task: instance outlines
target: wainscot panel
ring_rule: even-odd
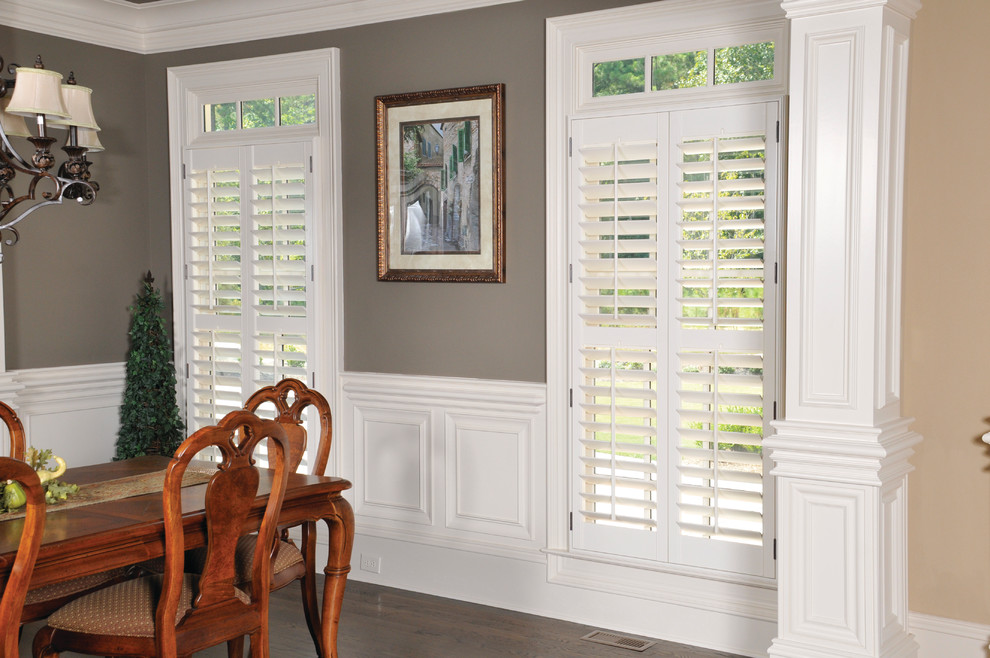
[[[112,363],[12,371],[0,374],[0,398],[16,410],[25,428],[28,445],[48,449],[65,459],[71,467],[110,461],[114,455],[119,421],[119,412],[124,386],[125,368],[123,363]]]
[[[541,384],[358,373],[342,375],[343,407],[338,415],[337,449],[344,472],[354,483],[353,496],[357,528],[360,533],[542,561],[540,551],[545,545],[545,386]]]

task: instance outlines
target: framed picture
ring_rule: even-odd
[[[376,97],[376,152],[378,233],[378,280],[398,281],[505,282],[504,229],[504,84],[490,85],[382,96]]]

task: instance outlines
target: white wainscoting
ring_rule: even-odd
[[[0,372],[0,398],[14,408],[25,427],[28,445],[51,449],[73,466],[107,462],[113,458],[119,423],[119,410],[124,389],[125,367],[123,363],[113,363]]]
[[[546,561],[540,551],[545,545],[545,386],[541,384],[359,373],[348,373],[341,376],[343,407],[337,415],[336,446],[344,472],[354,483],[352,497],[357,525],[363,535],[413,541],[540,562]]]

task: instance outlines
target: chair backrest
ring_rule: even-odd
[[[0,633],[4,634],[0,641],[0,658],[18,658],[18,630],[30,580],[41,542],[45,521],[45,498],[38,475],[28,464],[17,459],[0,456],[0,481],[17,481],[23,488],[27,498],[26,510],[16,557],[2,591],[0,602]],[[16,519],[4,522],[13,524],[22,522]]]
[[[247,410],[256,412],[263,403],[270,402],[274,404],[276,412],[276,420],[285,426],[289,440],[290,452],[290,468],[294,473],[298,468],[307,445],[307,437],[306,430],[302,423],[302,415],[307,406],[312,406],[317,410],[320,424],[320,438],[316,456],[312,461],[311,474],[323,476],[325,474],[332,440],[332,418],[329,404],[322,394],[296,379],[286,378],[274,385],[261,388],[250,397],[244,406]]]
[[[23,426],[15,411],[6,403],[0,402],[0,418],[6,426],[10,437],[10,445],[9,456],[16,460],[23,461],[25,453],[25,435]]]
[[[249,411],[239,410],[228,414],[215,426],[204,427],[187,438],[177,450],[166,472],[163,496],[166,546],[164,579],[156,616],[156,638],[160,655],[175,655],[176,630],[185,627],[192,629],[222,623],[226,619],[267,619],[271,556],[278,516],[285,492],[288,473],[287,462],[288,449],[285,431],[278,422],[261,419]],[[182,516],[182,478],[192,460],[201,450],[212,446],[219,449],[221,460],[207,485],[205,496],[207,536],[206,556],[192,608],[176,626],[176,618],[183,581],[184,561],[184,536]],[[273,470],[272,483],[255,547],[249,604],[239,597],[235,585],[235,556],[238,539],[249,533],[248,521],[259,492],[260,473],[252,457],[258,443],[267,438],[269,468]]]

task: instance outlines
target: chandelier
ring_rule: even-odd
[[[77,85],[72,71],[64,84],[60,73],[44,69],[40,54],[32,67],[20,67],[11,63],[6,72],[15,79],[5,79],[0,75],[0,198],[0,235],[7,246],[16,243],[19,237],[16,225],[37,209],[71,199],[88,206],[95,200],[99,185],[90,179],[88,153],[104,150],[96,134],[100,129],[94,118],[91,102],[92,89]],[[67,156],[55,174],[51,173],[57,158],[50,150],[58,139],[48,134],[53,129],[68,130],[63,148]],[[34,146],[34,152],[30,159],[21,156],[11,142],[11,137],[24,137]],[[17,174],[26,175],[29,180],[22,194],[16,195],[12,184]],[[0,57],[0,73],[4,60]],[[20,214],[12,212],[20,206]]]

